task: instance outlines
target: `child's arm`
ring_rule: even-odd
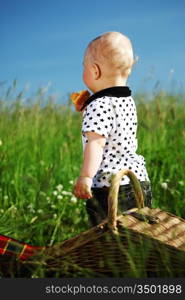
[[[81,170],[79,178],[78,178],[74,188],[74,193],[76,197],[81,198],[87,199],[92,197],[91,188],[92,183],[92,179],[96,173],[99,167],[102,160],[103,149],[105,145],[106,139],[102,136],[94,132],[86,132],[86,135],[88,139],[88,142],[85,147],[83,164]]]
[[[84,154],[84,159],[83,164],[81,170],[80,176],[84,176],[88,177],[93,178],[97,171],[100,165],[101,161],[102,161],[103,149],[105,145],[106,139],[102,136],[94,132],[86,132],[86,137],[88,138],[88,142],[85,147]]]

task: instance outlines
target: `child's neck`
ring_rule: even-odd
[[[119,86],[125,86],[127,82],[127,78],[119,77],[115,77],[117,78],[112,78],[104,80],[102,80],[101,84],[99,84],[94,92],[98,92],[99,91],[110,87]]]

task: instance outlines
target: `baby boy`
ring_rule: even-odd
[[[83,80],[87,87],[93,92],[92,96],[88,99],[83,108],[83,117],[82,132],[84,156],[80,175],[75,184],[74,189],[74,193],[76,197],[86,199],[86,207],[91,225],[97,225],[101,220],[107,216],[107,212],[108,206],[107,202],[110,183],[110,177],[112,173],[116,173],[122,169],[129,169],[133,171],[140,182],[143,192],[145,200],[145,205],[150,206],[152,197],[150,184],[143,156],[137,154],[137,118],[136,107],[129,88],[126,84],[134,63],[133,51],[131,42],[124,34],[117,32],[108,32],[91,41],[85,52],[83,66],[84,64]],[[136,204],[132,187],[129,178],[125,177],[121,181],[118,200],[120,209],[125,210],[133,208]]]

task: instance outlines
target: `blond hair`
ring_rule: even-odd
[[[96,38],[90,42],[87,48],[85,53],[90,59],[92,63],[97,63],[108,66],[109,71],[110,75],[113,75],[119,73],[124,76],[124,75],[128,76],[130,74],[134,60],[132,46],[131,42],[128,37],[119,32],[107,32]]]

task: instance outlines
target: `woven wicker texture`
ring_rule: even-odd
[[[19,262],[26,268],[32,268],[40,265],[44,270],[46,278],[55,276],[60,277],[185,277],[185,220],[176,216],[159,209],[152,209],[144,206],[143,194],[140,185],[135,176],[130,170],[122,170],[112,177],[112,183],[110,189],[108,200],[108,218],[98,225],[86,231],[75,237],[51,247],[46,247],[39,255],[29,259],[25,262]],[[126,175],[130,177],[133,186],[138,207],[122,213],[121,215],[117,215],[119,183],[121,178]]]

